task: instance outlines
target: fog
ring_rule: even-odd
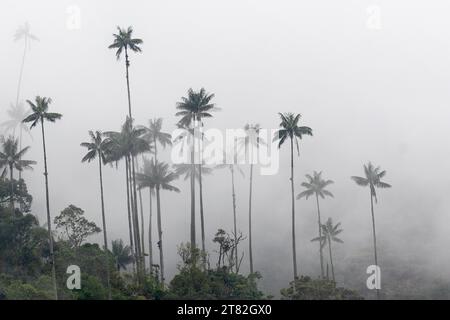
[[[372,263],[372,232],[369,189],[357,186],[349,177],[364,174],[362,165],[370,161],[388,171],[384,180],[392,185],[391,189],[378,190],[378,202],[375,207],[380,265],[400,272],[407,269],[450,281],[449,229],[450,155],[448,148],[450,106],[450,26],[448,1],[349,1],[320,0],[316,1],[207,0],[173,1],[42,1],[3,0],[0,34],[2,41],[0,60],[0,122],[7,118],[6,111],[15,100],[24,43],[12,41],[15,30],[27,20],[39,41],[32,42],[26,58],[20,100],[33,99],[37,95],[53,98],[52,110],[63,114],[62,120],[46,127],[52,218],[70,204],[83,208],[87,217],[101,226],[98,174],[97,165],[80,163],[86,151],[79,143],[89,140],[88,130],[119,130],[128,112],[124,60],[117,61],[113,50],[108,49],[117,26],[133,26],[134,36],[143,39],[142,54],[130,53],[130,74],[133,114],[137,124],[147,125],[150,118],[162,117],[164,131],[171,132],[176,128],[175,105],[189,88],[203,88],[216,95],[213,101],[221,110],[205,121],[206,128],[230,129],[243,127],[247,122],[260,124],[263,128],[276,129],[280,123],[278,112],[302,113],[301,123],[313,129],[313,137],[305,137],[300,144],[300,157],[295,158],[295,185],[297,194],[306,174],[316,170],[335,183],[328,188],[335,196],[321,202],[322,216],[342,223],[344,244],[334,244],[334,254],[337,282],[345,285],[353,272],[364,275],[360,286],[365,287],[365,267]],[[289,146],[281,147],[279,173],[269,176],[255,174],[253,196],[253,230],[254,266],[264,276],[260,282],[265,291],[277,295],[292,277]],[[190,207],[189,181],[175,181],[182,193],[161,192],[167,280],[174,276],[179,259],[176,246],[189,240]],[[218,170],[203,180],[207,246],[215,263],[213,236],[219,227],[232,232],[231,178],[228,170]],[[128,243],[128,230],[124,164],[106,168],[104,174],[107,226],[110,240],[121,238]],[[314,199],[296,201],[297,254],[300,274],[318,276],[318,244],[309,241],[317,235],[316,210]],[[27,158],[39,161],[33,170],[23,174],[33,198],[32,212],[43,224],[46,220],[41,138],[39,130],[33,129],[32,138],[25,134],[23,144],[32,146]],[[243,165],[244,177],[236,174],[238,229],[248,235],[248,166]],[[248,272],[248,242],[244,241],[239,249],[245,253],[241,271]],[[146,227],[148,216],[148,192],[143,192]],[[170,162],[170,148],[161,152],[161,159]],[[352,269],[355,259],[363,259],[366,263]],[[200,242],[200,223],[197,215],[197,238]],[[101,242],[101,234],[89,240]]]

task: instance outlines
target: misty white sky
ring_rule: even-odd
[[[21,99],[32,99],[37,95],[53,97],[52,110],[64,114],[62,121],[47,126],[51,209],[53,217],[71,203],[83,208],[89,218],[101,225],[97,165],[80,164],[84,151],[78,144],[88,139],[87,130],[118,130],[127,112],[124,62],[116,60],[114,51],[107,49],[117,26],[133,26],[135,36],[144,39],[143,54],[131,54],[130,76],[133,110],[137,123],[144,124],[152,117],[163,117],[165,130],[170,132],[176,127],[175,104],[190,87],[216,93],[215,103],[222,109],[205,125],[221,129],[242,127],[246,122],[259,123],[266,128],[276,128],[279,123],[277,112],[294,112],[303,114],[303,124],[313,128],[314,138],[306,137],[301,145],[301,157],[296,160],[295,187],[299,193],[304,174],[321,169],[325,177],[336,181],[330,188],[336,198],[322,202],[323,216],[342,222],[344,244],[335,249],[337,274],[346,261],[364,250],[371,252],[371,230],[369,191],[356,186],[348,177],[363,174],[362,164],[370,160],[388,171],[385,181],[393,184],[393,189],[380,191],[376,212],[381,264],[385,255],[422,257],[433,266],[450,266],[450,258],[443,244],[449,242],[450,172],[449,136],[450,102],[450,5],[448,1],[382,0],[251,1],[247,0],[133,1],[42,1],[3,0],[0,21],[0,123],[5,119],[7,107],[14,101],[23,49],[23,42],[13,42],[13,35],[18,26],[28,21],[40,41],[33,42],[26,58]],[[256,176],[254,191],[254,267],[261,271],[265,281],[278,287],[286,286],[291,274],[289,161],[287,145],[281,152],[279,175]],[[189,183],[177,181],[181,194],[164,193],[162,197],[163,222],[168,278],[175,273],[176,245],[189,239]],[[231,231],[232,217],[230,175],[224,170],[204,179],[207,239],[220,227]],[[109,237],[128,239],[123,167],[105,170],[105,190]],[[298,258],[301,273],[314,275],[317,271],[317,245],[309,241],[317,233],[314,201],[297,201]],[[35,170],[24,175],[34,199],[33,212],[44,222],[44,188],[41,137],[38,131],[33,131],[33,140],[26,136],[23,144],[33,146],[27,157],[38,161]],[[237,177],[239,229],[247,233],[248,167],[243,167],[247,177]],[[69,28],[71,5],[80,9],[80,28]],[[373,29],[373,11],[379,9],[380,29]],[[243,270],[249,267],[245,257]],[[168,151],[162,158],[170,160]],[[148,201],[145,193],[145,213]]]

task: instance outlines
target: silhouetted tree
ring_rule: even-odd
[[[297,195],[297,199],[301,199],[303,197],[307,199],[311,196],[315,196],[316,200],[317,209],[318,217],[318,222],[319,238],[323,237],[322,236],[322,229],[321,216],[319,202],[319,196],[323,199],[327,196],[333,197],[332,193],[325,189],[329,184],[335,183],[331,180],[324,180],[321,176],[322,172],[318,172],[314,171],[312,176],[308,174],[306,175],[307,181],[301,184],[306,190]],[[319,245],[319,251],[321,271],[321,275],[322,279],[325,275],[324,270],[323,258],[322,247],[323,246]]]
[[[49,241],[50,253],[52,264],[52,274],[55,298],[57,300],[58,298],[56,282],[55,262],[53,246],[53,240],[51,228],[51,220],[49,200],[48,180],[47,159],[44,124],[45,121],[54,122],[57,120],[61,119],[62,115],[58,113],[54,113],[48,112],[49,105],[52,101],[51,98],[37,96],[34,102],[27,100],[27,102],[30,106],[32,110],[30,115],[26,117],[23,121],[25,123],[31,123],[30,130],[34,127],[39,123],[41,124],[42,140],[43,145],[44,163],[44,171],[45,183],[46,197],[47,219],[47,224],[49,237]]]
[[[376,236],[375,217],[374,213],[373,198],[377,202],[376,188],[390,188],[391,185],[380,180],[386,175],[386,170],[380,171],[381,167],[374,167],[370,161],[367,165],[364,165],[364,169],[365,177],[353,176],[351,178],[357,185],[362,186],[369,186],[370,192],[371,211],[372,221],[374,251],[374,255],[375,265],[378,266]],[[377,288],[377,297],[379,300],[379,291]]]
[[[274,141],[279,141],[279,149],[288,138],[290,139],[291,163],[291,175],[290,179],[291,183],[291,194],[292,216],[292,242],[293,258],[294,280],[298,277],[297,267],[296,250],[295,227],[295,212],[294,189],[294,176],[293,145],[295,140],[298,156],[299,154],[299,146],[298,139],[302,139],[303,136],[306,135],[312,136],[312,129],[308,127],[304,126],[297,126],[301,116],[300,114],[295,115],[292,113],[284,113],[286,114],[278,113],[281,119],[280,128],[274,138]]]

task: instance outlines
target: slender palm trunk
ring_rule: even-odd
[[[249,197],[249,255],[250,271],[251,275],[254,272],[253,267],[253,262],[252,241],[252,193],[253,173],[253,162],[250,166],[250,176]]]
[[[28,42],[28,38],[29,37],[25,36],[24,41],[25,42],[24,47],[24,51],[23,53],[21,66],[20,70],[19,77],[16,94],[16,108],[19,102],[21,87],[22,80],[24,67],[26,55],[26,53]]]
[[[22,150],[22,134],[23,130],[21,125],[19,131],[19,150]],[[21,171],[19,171],[19,181],[21,180],[22,176]],[[21,157],[19,157],[19,162],[21,159]]]
[[[237,274],[239,270],[238,254],[237,237],[237,225],[236,204],[236,196],[235,192],[234,173],[234,165],[232,165],[231,168],[231,174],[232,190],[232,194],[233,214],[233,224],[234,234],[235,248],[234,252],[235,260],[235,270]]]
[[[135,222],[136,220],[136,233],[137,243],[139,262],[140,271],[139,275],[142,276],[143,274],[143,253],[141,245],[140,229],[139,222],[137,198],[137,187],[136,180],[135,161],[135,157],[132,157],[132,181],[134,196]]]
[[[136,247],[137,269],[139,277],[142,273],[142,260],[141,241],[139,233],[139,226],[137,210],[137,196],[136,192],[135,169],[135,161],[134,156],[131,156],[131,181],[131,192],[133,201],[132,204],[134,222],[135,242]],[[129,68],[130,64],[127,47],[125,47],[125,51],[126,77],[127,88],[128,106],[129,115],[131,122],[133,119],[132,115],[131,102],[130,84],[129,77]]]
[[[200,208],[201,228],[202,245],[202,249],[203,253],[206,253],[205,240],[205,226],[204,215],[203,196],[202,175],[202,166],[203,165],[199,164],[199,192]],[[206,261],[207,260],[203,259],[203,266],[205,269],[206,265]]]
[[[149,188],[149,224],[148,228],[149,248],[149,265],[150,275],[154,274],[153,273],[153,256],[152,237],[152,188]]]
[[[163,253],[162,232],[161,216],[160,195],[160,190],[158,186],[156,187],[157,207],[157,215],[158,233],[159,241],[160,261],[160,267],[161,283],[164,288],[164,279],[165,281],[164,274],[164,268]]]
[[[195,137],[193,134],[193,139],[191,149],[191,164],[192,168],[190,177],[191,197],[191,216],[190,235],[191,247],[193,251],[196,247],[196,240],[195,207]],[[195,130],[194,133],[195,135]]]
[[[131,97],[129,79],[129,66],[130,64],[128,54],[127,47],[125,47],[125,53],[126,75],[127,91],[129,115],[130,119],[132,119],[131,102]]]
[[[12,217],[14,218],[15,214],[14,201],[14,189],[13,172],[13,165],[11,164],[9,165],[10,179],[10,208]]]
[[[141,229],[141,243],[143,271],[145,273],[146,268],[145,257],[145,232],[143,206],[141,189],[139,189],[138,192],[140,209]],[[137,157],[136,159],[136,164],[139,171],[139,163]]]
[[[318,223],[319,235],[319,239],[322,239],[322,229],[320,209],[319,202],[318,194],[316,192],[316,198],[318,217]],[[323,254],[323,250],[322,246],[321,241],[317,241],[319,242],[319,249],[320,261],[321,273],[321,277],[324,278],[324,273]]]
[[[200,158],[199,160],[200,160],[198,167],[199,173],[199,195],[200,209],[201,231],[202,245],[202,249],[203,253],[206,253],[205,238],[205,227],[204,212],[203,195],[202,174],[202,170],[203,158],[202,154],[203,146],[203,136],[201,130],[200,133],[200,139],[198,139],[198,150]],[[206,256],[202,256],[204,257],[203,262],[203,267],[205,270],[206,266]]]
[[[332,274],[332,278],[334,282],[336,282],[335,278],[334,267],[332,255],[331,241],[331,237],[330,236],[326,237],[328,238],[329,252],[330,261]]]
[[[135,176],[135,160],[133,156],[130,156],[131,170],[130,174],[131,178],[130,185],[132,196],[132,207],[134,226],[135,243],[137,263],[137,272],[139,281],[141,281],[142,271],[142,257],[141,244],[139,228],[139,221],[137,203],[137,192]]]
[[[108,299],[110,300],[112,299],[111,294],[110,274],[109,261],[109,257],[107,234],[106,224],[105,211],[104,201],[103,182],[102,170],[101,155],[99,155],[99,167],[100,189],[101,199],[102,219],[103,229],[104,243],[105,257],[106,273],[107,277],[108,295]]]
[[[40,120],[41,121],[42,139],[43,143],[44,163],[44,175],[45,179],[46,197],[47,224],[48,225],[49,247],[51,261],[52,267],[52,279],[54,292],[55,300],[58,300],[58,296],[56,278],[55,261],[53,244],[53,240],[51,224],[51,220],[49,200],[48,174],[47,163],[46,146],[45,141],[44,120],[42,116]]]
[[[24,41],[24,49],[21,66],[20,70],[18,83],[16,93],[16,101],[15,106],[17,109],[19,102],[21,89],[21,85],[23,76],[23,72],[24,68],[26,53],[28,42],[28,38],[29,37],[25,36]],[[22,126],[20,126],[19,149],[20,150],[22,150]],[[19,170],[19,181],[21,178],[21,173]],[[20,157],[19,160],[21,160]]]
[[[371,205],[372,224],[373,230],[373,236],[374,252],[374,256],[375,264],[378,268],[379,267],[378,263],[377,252],[376,233],[375,221],[374,210],[373,199],[372,190],[371,193],[371,197],[370,195]],[[380,297],[379,289],[376,289],[377,297],[378,300]],[[378,273],[377,276],[379,276]]]
[[[127,198],[127,202],[128,220],[129,228],[130,246],[133,257],[133,267],[134,273],[136,270],[136,257],[134,247],[133,235],[132,226],[133,225],[131,212],[130,203],[130,196],[129,179],[130,181],[129,174],[129,168],[128,157],[125,157],[126,169],[126,180]]]
[[[295,281],[298,277],[297,269],[296,248],[295,225],[295,211],[294,190],[294,174],[293,153],[293,141],[292,136],[290,140],[291,158],[291,192],[292,214],[292,241],[293,259],[294,279]]]

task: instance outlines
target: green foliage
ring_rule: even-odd
[[[62,229],[64,233],[67,238],[70,245],[74,248],[78,248],[87,237],[96,233],[98,233],[102,230],[93,222],[88,221],[84,216],[84,212],[81,208],[71,205],[63,210],[60,215],[54,218],[54,222],[57,229]]]
[[[42,259],[47,256],[45,252],[47,245],[47,235],[46,230],[38,226],[37,220],[33,215],[29,214],[24,215],[20,214],[13,217],[7,214],[0,214],[0,272],[5,272],[19,276],[26,276],[35,275],[39,273],[42,266]],[[0,208],[0,212],[5,209]]]
[[[14,277],[3,274],[0,274],[0,298],[11,300],[37,300],[52,299],[53,292],[51,286],[51,280],[49,277],[43,276],[40,277],[34,281],[27,283],[20,280],[15,279]]]
[[[323,279],[313,279],[307,276],[303,276],[290,283],[289,288],[285,288],[281,290],[282,299],[295,300],[361,300],[362,298],[354,291],[348,289],[337,287],[334,281]]]
[[[28,190],[24,180],[23,179],[17,180],[13,179],[13,198],[14,202],[19,204],[21,208],[22,212],[29,213],[33,197],[28,193]],[[10,202],[11,192],[11,184],[10,180],[6,179],[0,179],[0,206],[6,204]]]
[[[104,300],[108,298],[108,293],[106,288],[102,284],[98,278],[82,273],[81,282],[81,290],[74,290],[75,299],[80,300]]]
[[[262,299],[264,296],[262,292],[258,290],[256,280],[261,277],[257,274],[246,276],[230,272],[229,268],[223,268],[203,270],[201,266],[202,256],[198,249],[193,249],[188,245],[181,245],[179,249],[179,253],[182,259],[182,263],[179,267],[179,272],[170,283],[169,290],[167,297],[171,299],[191,299],[195,300],[204,299],[247,299],[251,300],[256,299]]]

